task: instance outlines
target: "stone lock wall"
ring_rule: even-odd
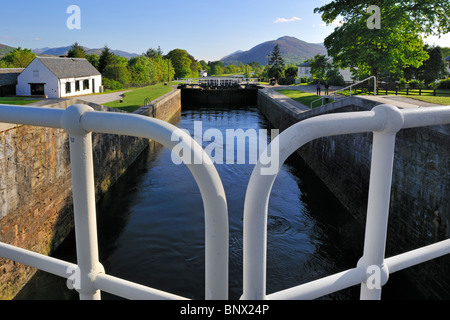
[[[49,256],[53,251],[65,238],[73,228],[72,191],[68,136],[64,130],[29,126],[12,126],[0,132],[0,241]],[[156,142],[134,137],[92,133],[93,146],[94,168],[97,198],[101,196],[127,169],[145,148],[154,146]],[[12,299],[35,272],[35,269],[0,257],[0,299]],[[170,122],[179,120],[181,106],[180,91],[176,90],[153,102],[157,118]],[[52,107],[65,108],[73,104],[85,102],[74,99],[59,103]],[[117,110],[97,105],[89,104],[97,111],[121,112]],[[149,108],[141,108],[135,112],[149,117]]]

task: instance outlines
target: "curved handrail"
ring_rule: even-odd
[[[87,132],[95,132],[112,134],[127,135],[155,140],[170,149],[180,143],[184,143],[184,150],[190,150],[196,160],[192,164],[186,163],[199,187],[204,207],[205,219],[205,278],[206,282],[205,299],[228,300],[228,211],[226,197],[220,177],[209,156],[193,138],[177,127],[161,120],[134,114],[95,111],[86,105],[73,105],[66,109],[40,108],[32,107],[0,105],[0,122],[56,128],[63,128],[67,130],[67,119],[80,126],[77,130],[81,129]],[[46,260],[44,256],[21,250],[21,254],[15,256],[19,262],[32,266]],[[12,247],[0,246],[0,252],[6,258],[15,254]],[[105,284],[105,277],[101,276],[101,282]],[[77,114],[81,110],[82,114]]]
[[[381,295],[381,287],[371,288],[367,285],[369,267],[379,267],[380,285],[384,285],[390,273],[439,257],[450,252],[450,241],[446,240],[396,256],[384,259],[385,246],[395,143],[395,135],[400,129],[436,125],[450,124],[450,107],[442,107],[407,109],[401,110],[391,105],[379,105],[371,111],[331,114],[314,117],[297,123],[287,129],[277,136],[264,152],[271,149],[276,144],[280,150],[277,170],[264,171],[267,175],[262,173],[266,166],[259,161],[253,170],[247,188],[244,206],[243,279],[243,294],[240,299],[312,299],[361,283],[361,299],[379,299]],[[321,137],[345,134],[375,132],[372,150],[372,163],[369,192],[364,253],[355,268],[284,290],[266,295],[266,260],[268,204],[272,187],[280,168],[289,156],[308,142]]]
[[[371,76],[365,79],[352,84],[352,85],[346,87],[336,91],[333,93],[334,97],[334,100],[336,100],[336,93],[349,89],[350,89],[350,96],[352,96],[351,89],[352,87],[367,81],[373,78],[374,80],[374,94],[375,96],[377,92],[376,90],[376,86],[377,80],[376,76]]]
[[[382,130],[386,124],[387,120],[382,107],[378,107],[371,111],[334,114],[318,116],[297,123],[287,129],[277,136],[267,149],[271,148],[271,144],[278,144],[280,150],[278,164],[278,170],[274,170],[272,174],[261,174],[265,166],[261,162],[257,163],[251,175],[247,188],[244,206],[244,232],[243,255],[244,263],[243,292],[242,299],[259,300],[266,298],[266,268],[267,228],[268,206],[271,189],[281,167],[289,156],[308,142],[321,137],[344,134]]]

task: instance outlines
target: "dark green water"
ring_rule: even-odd
[[[109,274],[193,299],[204,299],[204,231],[203,208],[200,193],[187,167],[173,164],[170,150],[162,149],[155,154],[144,153],[112,189],[102,198],[97,207],[100,260]],[[275,182],[269,204],[268,239],[267,292],[271,293],[354,267],[362,254],[363,230],[318,179],[302,162],[300,158],[293,156],[287,161]],[[216,166],[223,183],[228,200],[230,233],[230,276],[229,299],[238,299],[242,293],[242,229],[244,196],[254,164],[218,164]],[[203,131],[213,127],[223,132],[227,129],[270,129],[266,119],[254,108],[225,109],[211,108],[207,109],[183,110],[179,127],[194,132],[194,121],[202,121]],[[17,299],[79,299],[75,291],[67,289],[65,280],[39,272],[17,297]],[[393,284],[385,287],[382,295],[387,299],[401,298],[395,293],[400,286],[404,298],[418,298],[417,293],[412,289],[404,291],[409,283],[393,278]],[[76,263],[74,238],[70,236],[53,256]],[[357,286],[323,298],[343,300],[359,298],[359,287]],[[102,299],[117,299],[106,293],[102,293]]]

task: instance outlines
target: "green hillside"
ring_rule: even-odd
[[[247,51],[241,51],[227,56],[221,60],[225,65],[232,64],[238,65],[240,63],[247,64],[255,61],[260,63],[262,65],[266,65],[268,62],[268,58],[273,50],[274,46],[278,44],[280,49],[281,54],[287,64],[298,64],[302,63],[306,60],[314,57],[316,54],[327,55],[327,49],[321,44],[308,43],[293,37],[284,36],[276,40],[268,41],[258,45]]]
[[[0,44],[0,57],[1,57],[13,51],[16,48],[11,47],[6,45]]]

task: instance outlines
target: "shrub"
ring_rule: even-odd
[[[420,89],[425,88],[425,85],[423,79],[422,81],[418,80],[413,80],[409,81],[409,88],[414,89]]]
[[[295,84],[295,77],[293,76],[289,77],[281,78],[278,80],[278,84],[281,85],[288,85]]]
[[[443,80],[442,80],[437,83],[436,86],[437,89],[450,89],[450,78],[447,79]]]
[[[102,79],[103,87],[104,85],[105,89],[114,90],[120,90],[124,88],[122,83],[119,82],[108,78],[103,77]]]

